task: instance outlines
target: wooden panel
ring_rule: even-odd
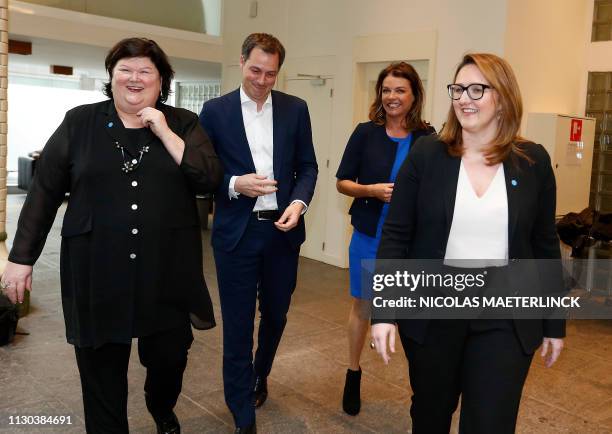
[[[69,66],[53,65],[51,65],[51,71],[53,74],[68,75],[73,75],[73,68]]]
[[[28,55],[32,55],[32,46],[31,42],[25,41],[20,41],[9,39],[9,53],[13,54]]]

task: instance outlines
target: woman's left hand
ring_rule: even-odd
[[[152,107],[146,107],[137,113],[144,127],[149,127],[154,134],[159,138],[163,140],[168,134],[172,132],[168,126],[164,115],[162,112]]]
[[[564,340],[561,338],[554,338],[544,337],[543,340],[541,350],[541,357],[544,358],[546,368],[547,367],[551,367],[557,360],[563,348],[564,344]]]

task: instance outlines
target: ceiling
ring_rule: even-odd
[[[32,42],[32,55],[25,55],[9,54],[9,73],[22,73],[40,75],[49,75],[49,65],[55,65],[72,66],[74,70],[74,76],[84,75],[93,78],[106,78],[106,73],[104,69],[104,59],[108,50],[100,47],[54,40],[9,34],[10,39]],[[184,81],[214,79],[221,79],[221,63],[207,62],[170,57],[170,61],[175,72],[175,80]]]

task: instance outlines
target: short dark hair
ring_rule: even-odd
[[[419,76],[415,69],[409,64],[405,62],[395,62],[390,64],[379,73],[376,85],[376,97],[371,106],[369,114],[370,120],[379,125],[385,125],[386,121],[386,113],[383,107],[382,100],[382,87],[384,79],[390,75],[394,77],[404,78],[410,83],[411,89],[414,99],[413,103],[405,118],[406,128],[411,130],[416,129],[422,129],[428,127],[422,118],[422,112],[425,98],[423,85]]]
[[[283,63],[285,58],[285,49],[279,40],[271,34],[263,33],[252,33],[246,37],[242,45],[241,54],[245,61],[247,60],[252,50],[257,47],[269,54],[278,54],[279,58],[279,70]]]
[[[127,38],[118,42],[108,53],[105,60],[105,67],[108,73],[109,78],[109,82],[105,83],[103,91],[105,95],[112,99],[113,98],[111,85],[113,69],[119,60],[126,58],[143,57],[149,58],[156,67],[161,77],[161,90],[159,100],[161,102],[165,102],[170,94],[170,88],[171,82],[174,76],[174,71],[171,66],[165,53],[155,41],[145,38]]]

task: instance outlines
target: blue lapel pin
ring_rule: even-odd
[[[112,128],[114,124],[112,123],[114,122],[110,122],[106,125],[110,128],[111,126]]]
[[[511,181],[511,185],[514,187],[516,187],[518,184],[517,180],[513,179]]]

